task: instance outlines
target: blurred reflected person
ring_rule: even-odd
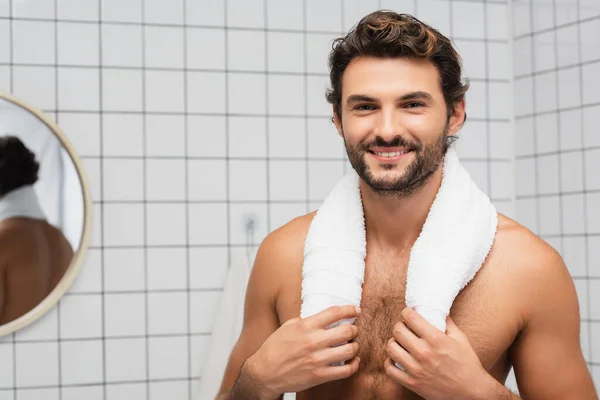
[[[2,136],[0,140],[0,325],[13,321],[30,311],[49,295],[61,280],[73,257],[73,250],[62,232],[47,221],[40,206],[33,186],[38,180],[39,163],[35,160],[35,154],[26,147],[16,136]]]

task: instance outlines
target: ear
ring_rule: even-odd
[[[342,124],[341,120],[337,113],[335,109],[335,106],[332,107],[333,116],[332,120],[337,130],[340,137],[343,137],[343,133]]]
[[[456,135],[463,125],[466,117],[466,112],[465,108],[466,106],[464,97],[463,99],[455,103],[452,115],[450,117],[449,126],[449,130],[448,135],[452,136]]]

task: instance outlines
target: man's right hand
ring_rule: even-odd
[[[358,335],[357,325],[343,324],[327,329],[330,325],[344,319],[357,317],[361,311],[353,305],[331,307],[319,313],[304,319],[296,318],[288,320],[265,341],[262,345],[246,362],[241,373],[245,374],[261,388],[267,398],[276,398],[285,392],[298,392],[327,382],[346,378],[352,375],[358,370],[359,358],[355,357],[358,351],[358,343],[350,341]],[[350,360],[343,365],[332,365],[332,364]]]

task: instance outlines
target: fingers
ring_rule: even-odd
[[[360,357],[355,357],[352,361],[338,366],[329,366],[318,372],[320,376],[322,376],[324,382],[342,379],[348,378],[358,371],[360,361]]]
[[[322,333],[323,337],[323,344],[328,347],[334,346],[344,342],[350,341],[356,338],[358,334],[358,327],[354,325],[350,324],[342,324],[333,328],[327,329]]]
[[[409,372],[414,371],[418,369],[418,365],[414,358],[401,346],[392,338],[388,342],[386,348],[386,352],[391,359],[399,364],[404,370]]]
[[[410,389],[411,379],[408,373],[398,368],[394,363],[394,361],[389,358],[387,358],[384,363],[384,367],[386,375],[393,379],[396,382],[400,383],[406,387]]]
[[[440,335],[443,333],[438,329],[425,320],[420,314],[409,307],[405,307],[401,313],[403,319],[406,324],[418,337],[426,339]]]
[[[351,342],[346,344],[321,350],[321,351],[315,355],[326,365],[330,365],[336,363],[343,362],[347,361],[353,358],[357,355],[359,349],[359,345],[355,342]]]
[[[352,305],[346,305],[342,306],[333,306],[305,319],[306,323],[313,328],[325,328],[334,323],[344,319],[356,318],[359,314],[359,307]]]
[[[394,327],[392,334],[393,338],[398,342],[398,344],[408,351],[409,353],[414,354],[424,347],[423,340],[416,336],[403,322],[398,322]]]

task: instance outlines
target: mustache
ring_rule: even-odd
[[[411,142],[399,136],[388,142],[381,138],[382,137],[377,137],[373,140],[367,143],[362,143],[361,148],[366,151],[367,151],[374,147],[391,147],[389,148],[398,147],[403,147],[409,150],[413,150],[418,151],[422,149],[422,144],[418,142]]]

